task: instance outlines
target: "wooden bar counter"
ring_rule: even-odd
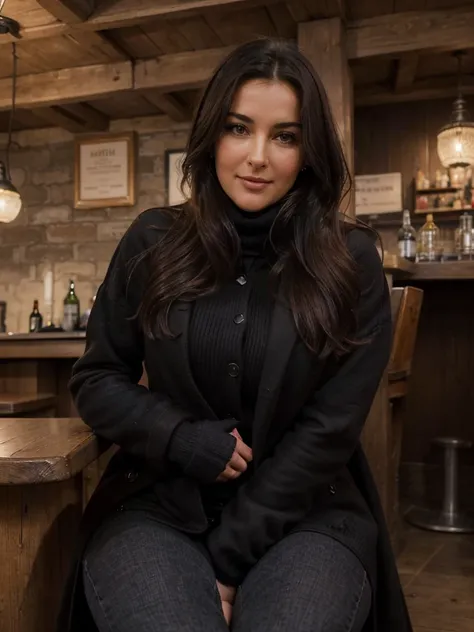
[[[73,364],[83,353],[85,346],[85,332],[74,332],[72,333],[7,334],[0,334],[0,393],[5,392],[22,395],[47,393],[55,396],[55,405],[51,416],[66,417],[73,417],[77,414],[68,391],[67,386]]]
[[[91,463],[97,460],[101,453],[100,443],[81,420],[69,418],[41,419],[10,418],[0,420],[0,631],[5,632],[53,632],[59,610],[60,600],[77,542],[79,526],[83,508],[83,470]]]

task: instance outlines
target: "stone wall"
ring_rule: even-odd
[[[133,207],[79,210],[73,208],[74,184],[74,146],[72,136],[59,130],[46,130],[26,132],[17,135],[18,146],[11,154],[12,179],[22,195],[23,207],[17,220],[10,224],[0,224],[0,300],[7,300],[7,330],[14,332],[23,332],[28,330],[28,319],[34,299],[38,298],[43,315],[43,280],[46,269],[51,268],[54,274],[54,318],[56,323],[61,323],[63,303],[70,277],[76,281],[76,291],[81,303],[81,312],[86,308],[105,274],[110,259],[119,240],[134,218],[142,211],[150,207],[163,205],[165,200],[164,158],[166,149],[182,149],[186,139],[186,129],[138,131],[137,204]]]

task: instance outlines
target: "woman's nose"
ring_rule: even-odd
[[[262,139],[255,138],[250,145],[248,157],[248,163],[255,168],[260,168],[266,165],[268,161],[267,150],[266,142]]]

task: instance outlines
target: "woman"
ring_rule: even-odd
[[[81,416],[97,434],[121,447],[88,505],[84,520],[84,550],[75,576],[76,600],[60,630],[109,632],[241,632],[404,632],[411,629],[374,487],[359,444],[360,433],[388,358],[391,340],[390,301],[380,260],[371,235],[344,221],[339,211],[349,178],[325,93],[311,66],[292,43],[268,39],[251,42],[235,50],[216,71],[200,102],[189,138],[184,165],[184,181],[191,190],[190,201],[180,208],[152,209],[141,214],[126,233],[114,255],[89,319],[86,354],[75,364],[70,387]],[[150,390],[138,384],[145,363]]]

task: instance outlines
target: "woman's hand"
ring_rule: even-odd
[[[230,624],[232,616],[232,610],[235,597],[236,593],[236,588],[224,585],[217,581],[217,587],[221,600],[222,607],[225,618],[228,626]]]
[[[238,478],[241,474],[247,470],[248,464],[253,458],[252,449],[244,443],[240,434],[235,428],[230,434],[234,436],[237,440],[237,442],[233,454],[224,471],[218,476],[217,481],[220,482],[224,482]]]

